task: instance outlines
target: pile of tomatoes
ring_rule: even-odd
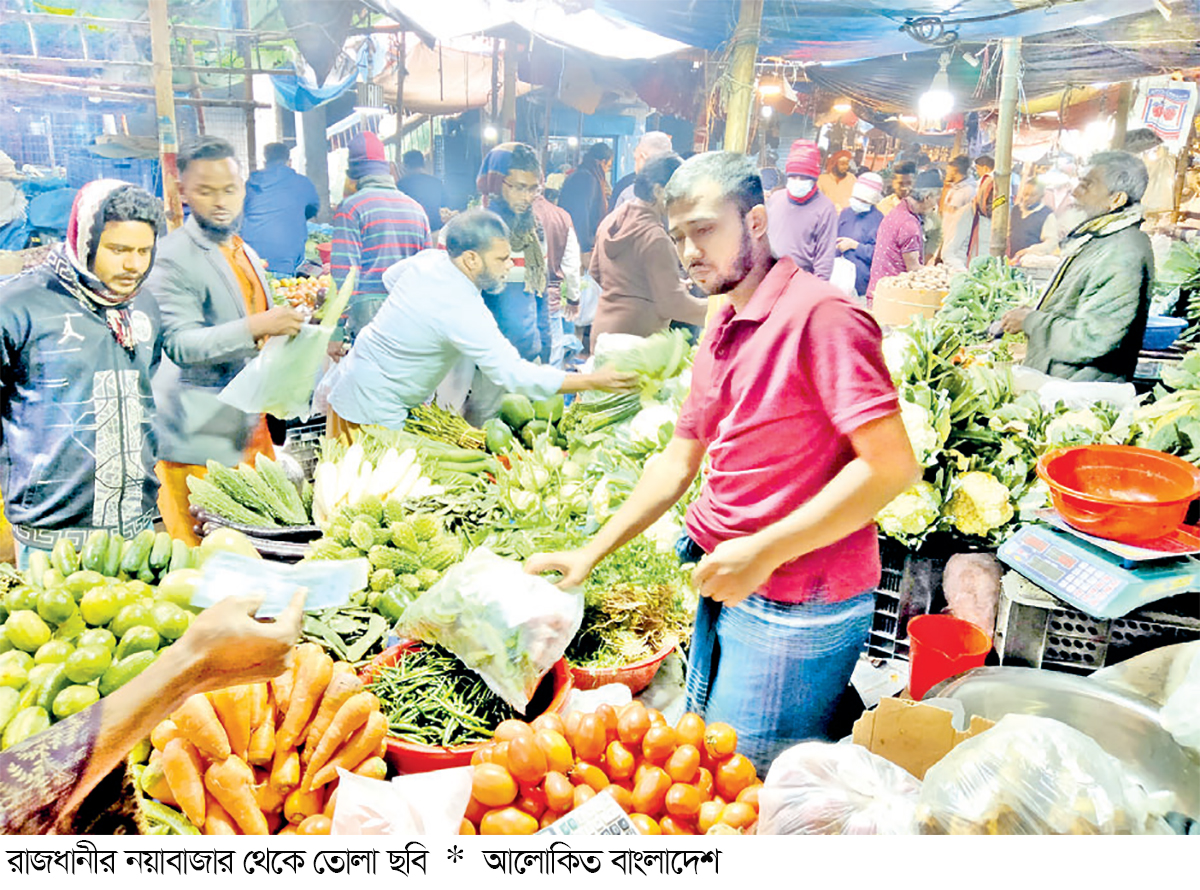
[[[544,714],[530,723],[510,720],[499,725],[492,741],[475,752],[471,799],[461,826],[461,834],[534,834],[600,793],[610,793],[642,834],[691,835],[720,832],[741,833],[757,822],[759,781],[753,763],[737,752],[737,732],[724,722],[707,725],[697,714],[687,713],[671,728],[661,713],[635,701],[618,710],[604,704],[592,714]]]
[[[332,276],[325,275],[315,278],[300,277],[277,279],[272,282],[276,302],[284,300],[294,308],[312,311],[320,307],[326,296],[334,286]]]

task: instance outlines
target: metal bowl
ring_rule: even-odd
[[[960,701],[968,717],[976,715],[996,721],[1008,714],[1025,714],[1053,718],[1086,734],[1129,768],[1133,776],[1149,793],[1170,792],[1176,796],[1173,809],[1194,819],[1200,819],[1200,763],[1175,741],[1159,720],[1159,707],[1150,700],[1088,678],[1037,669],[1012,667],[980,667],[937,685],[924,698],[942,698]]]

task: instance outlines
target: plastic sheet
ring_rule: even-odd
[[[914,833],[915,817],[921,783],[906,771],[858,745],[807,742],[785,750],[772,764],[759,795],[760,816],[757,833],[780,835],[909,835]]]
[[[1168,730],[1181,746],[1200,752],[1200,655],[1195,655],[1182,683],[1169,697],[1159,713],[1163,727]]]
[[[1089,737],[1067,725],[1048,718],[1015,714],[1004,717],[995,727],[959,745],[926,773],[917,814],[918,828],[921,834],[1028,835],[1111,834],[1157,834],[1172,833],[1156,812],[1155,802],[1135,783],[1126,768]]]

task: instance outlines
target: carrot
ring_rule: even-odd
[[[212,760],[225,760],[232,752],[228,736],[208,698],[202,695],[193,695],[171,716],[185,738]]]
[[[372,711],[366,722],[345,744],[329,762],[306,785],[312,788],[318,788],[337,778],[337,768],[352,770],[374,754],[387,732],[387,719],[378,711]]]
[[[152,732],[150,737],[152,745],[154,749],[161,752],[169,741],[174,738],[181,738],[182,734],[176,724],[171,719],[166,719],[159,723]]]
[[[245,686],[249,703],[251,727],[251,734],[266,720],[266,712],[269,693],[265,683],[256,683]]]
[[[163,769],[161,755],[157,760],[153,759],[142,774],[141,785],[143,790],[149,797],[171,806],[179,807],[179,804],[171,790]]]
[[[254,790],[255,777],[252,769],[237,756],[231,756],[222,762],[211,764],[205,774],[205,786],[232,818],[244,834],[267,835],[267,823],[257,801]]]
[[[338,789],[335,787],[329,795],[323,807],[322,814],[328,817],[332,820],[336,806],[336,802],[338,793]]]
[[[332,677],[333,662],[316,644],[306,644],[298,648],[302,650],[311,645],[309,651],[298,655],[296,679],[285,717],[277,733],[276,747],[293,748],[301,732],[311,718]]]
[[[303,762],[308,763],[341,706],[351,697],[363,689],[363,684],[353,673],[339,672],[335,669],[335,673],[326,689],[320,705],[307,730],[304,748],[301,758]]]
[[[256,766],[265,766],[272,763],[275,751],[275,728],[273,720],[267,719],[252,734],[247,756],[248,762]]]
[[[351,771],[356,775],[377,780],[382,780],[386,778],[387,770],[387,765],[384,759],[380,757],[370,757]]]
[[[182,738],[176,738],[168,743],[162,755],[162,770],[171,793],[191,823],[198,828],[204,828],[206,820],[206,810],[201,758],[194,745]]]
[[[299,754],[295,749],[287,749],[279,748],[276,752],[270,774],[269,782],[272,787],[280,792],[299,786],[301,777]]]
[[[362,691],[351,696],[339,708],[319,742],[305,770],[305,781],[317,774],[342,743],[367,722],[371,714],[378,710],[378,698],[370,692]]]
[[[251,725],[252,721],[250,693],[248,686],[236,686],[214,692],[212,698],[214,709],[227,734],[232,752],[242,758],[246,758],[251,735]]]
[[[292,836],[296,835],[296,825],[288,822],[277,834],[277,836]]]
[[[284,805],[284,816],[290,823],[298,824],[308,817],[322,812],[323,798],[324,792],[319,790],[313,791],[307,791],[297,788],[287,795]]]
[[[208,793],[206,800],[207,819],[204,828],[204,834],[209,835],[225,835],[234,836],[241,833],[234,821],[227,812],[212,795]]]
[[[294,653],[290,656],[293,662],[281,675],[270,681],[270,690],[276,706],[276,713],[281,716],[285,714],[289,704],[295,678],[295,668],[296,660]]]
[[[265,816],[280,812],[284,805],[286,798],[286,791],[276,789],[267,781],[261,781],[254,789],[256,803]]]

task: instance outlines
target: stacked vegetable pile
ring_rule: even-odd
[[[690,835],[748,830],[757,820],[757,797],[760,784],[753,764],[737,751],[737,731],[723,722],[706,725],[697,714],[684,714],[673,729],[659,712],[634,701],[618,711],[604,704],[592,714],[542,715],[529,724],[513,720],[499,725],[492,743],[475,752],[472,794],[461,828],[463,834],[533,834],[600,793],[610,793],[643,834]]]
[[[912,271],[907,271],[891,277],[880,279],[879,284],[904,289],[945,291],[950,290],[955,273],[945,263],[933,266],[923,265]]]
[[[532,448],[535,440],[545,434],[551,442],[565,448],[568,443],[559,428],[564,412],[564,400],[560,394],[543,400],[533,401],[521,394],[508,394],[501,401],[498,417],[487,422],[484,427],[487,450],[495,454],[505,454],[511,447],[515,436],[528,448]]]
[[[410,410],[405,426],[406,431],[417,434],[458,447],[483,450],[487,439],[484,431],[471,427],[460,415],[432,403],[416,407]]]
[[[381,503],[390,499],[401,503],[408,498],[417,498],[440,494],[442,490],[425,476],[415,448],[402,451],[394,447],[379,448],[379,441],[363,438],[348,447],[338,441],[325,440],[322,449],[321,461],[316,468],[312,512],[314,520],[323,527],[330,523],[337,511],[345,507],[355,507],[366,501]]]
[[[377,698],[365,689],[350,665],[335,662],[317,646],[304,643],[292,652],[293,667],[269,683],[234,687],[203,695],[193,695],[152,733],[153,754],[140,779],[143,793],[164,805],[180,808],[191,824],[209,835],[256,834],[329,834],[335,801],[338,768],[378,780],[386,777],[385,748],[386,724]]]
[[[274,529],[282,527],[311,525],[314,494],[313,487],[306,483],[299,491],[278,463],[260,454],[256,458],[254,467],[244,463],[232,469],[210,460],[207,465],[207,475],[203,478],[193,476],[188,478],[189,502],[198,516],[217,524],[231,524],[252,529]]]
[[[1130,420],[1133,426],[1134,444],[1166,452],[1200,465],[1200,349],[1194,349],[1176,365],[1164,365],[1162,372],[1163,385],[1156,388],[1153,401],[1138,407],[1131,412]]]
[[[35,554],[24,582],[8,587],[0,609],[0,732],[0,748],[11,747],[119,689],[153,662],[160,650],[183,635],[193,617],[188,607],[197,574],[189,568],[167,573],[163,560],[163,575],[156,587],[138,579],[148,558],[143,551],[152,546],[169,554],[174,549],[180,564],[192,564],[192,552],[184,546],[159,548],[153,531],[128,543],[99,531],[87,542],[82,563],[69,541],[60,541],[52,553],[53,568],[48,567],[44,554]]]
[[[990,326],[1001,319],[1007,311],[1032,302],[1036,292],[1023,272],[1000,257],[977,257],[970,265],[968,273],[954,276],[950,281],[949,292],[937,316],[941,323],[958,327],[967,337],[985,339]]]
[[[335,287],[332,277],[328,275],[323,275],[316,278],[286,278],[270,280],[274,306],[288,305],[294,308],[311,312],[322,306],[328,293]]]
[[[531,449],[527,450],[516,442],[512,442],[508,456],[510,467],[497,475],[501,508],[517,527],[535,525],[563,529],[587,512],[588,500],[583,483],[584,471],[575,461],[569,460],[564,450],[550,443],[549,435],[543,434],[534,441]]]
[[[1173,241],[1165,262],[1156,266],[1155,287],[1175,306],[1172,315],[1188,320],[1188,326],[1180,336],[1179,342],[1183,344],[1200,344],[1200,242],[1187,243],[1179,241]]]

